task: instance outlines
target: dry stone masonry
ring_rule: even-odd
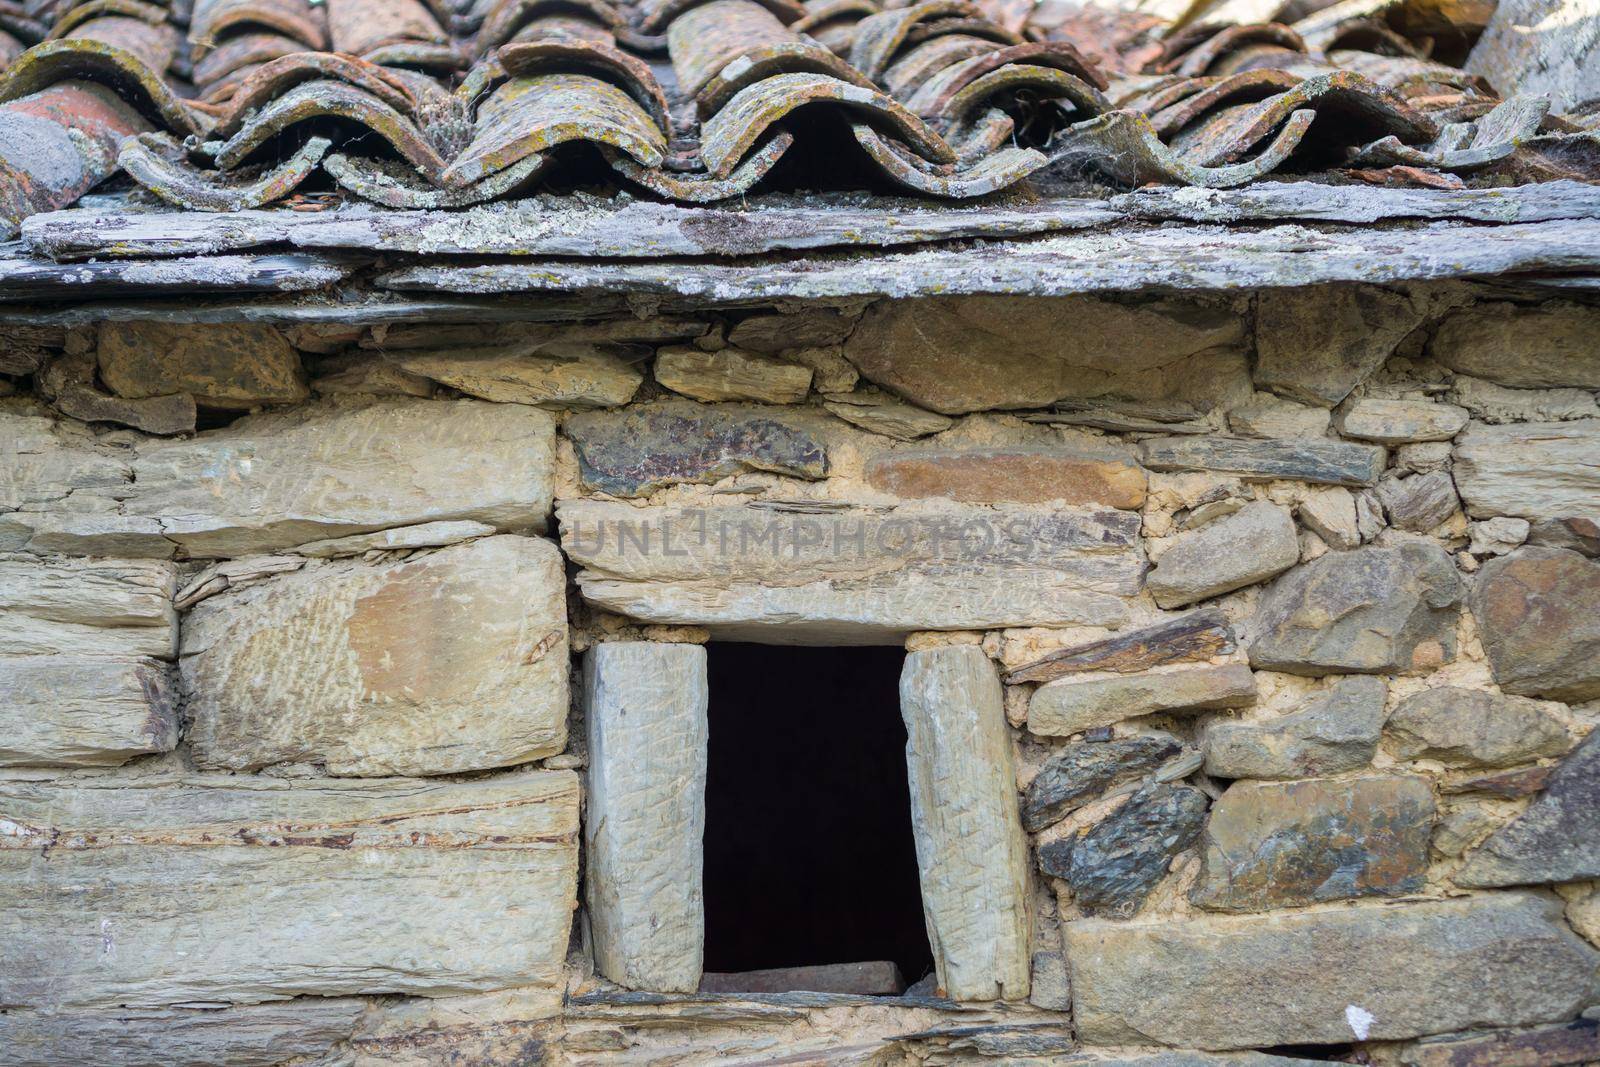
[[[1586,293],[1460,282],[1155,295],[934,297],[732,306],[580,305],[493,314],[261,314],[200,324],[162,313],[0,326],[0,1063],[373,1067],[770,1062],[1130,1064],[1145,1067],[1287,1067],[1332,1059],[1391,1067],[1600,1063],[1600,319]],[[715,751],[716,659],[725,642],[903,648],[894,716],[905,725],[906,810],[932,973],[863,958],[778,961],[758,974],[707,974],[708,755]],[[825,738],[840,753],[860,743],[847,728]],[[802,671],[759,684],[805,691]],[[780,844],[813,828],[764,826]]]

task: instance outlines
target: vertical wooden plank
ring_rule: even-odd
[[[1028,847],[1020,824],[1011,747],[1004,716],[1001,683],[994,663],[977,646],[944,646],[908,654],[900,682],[901,705],[908,736],[907,752],[913,821],[926,921],[940,985],[954,1000],[1022,1000],[1029,995]]]
[[[706,650],[698,645],[644,642],[610,642],[592,647],[586,656],[584,685],[590,767],[586,825],[587,895],[597,968],[609,980],[630,988],[663,992],[695,992],[701,976],[704,938],[702,863],[705,816],[708,687]]]

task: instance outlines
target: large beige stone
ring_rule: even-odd
[[[138,755],[172,750],[178,739],[178,718],[169,680],[169,665],[153,659],[70,655],[0,656],[0,766],[84,766],[120,764]]]
[[[1515,516],[1532,520],[1600,515],[1600,422],[1600,418],[1567,422],[1491,426],[1473,422],[1456,441],[1454,471],[1456,485],[1471,517]]]
[[[523,773],[449,784],[403,779],[301,783],[247,776],[100,778],[60,784],[14,781],[0,784],[0,971],[9,1007],[139,1007],[225,1002],[248,1004],[288,997],[394,993],[432,996],[559,983],[576,896],[579,782],[565,771]]]
[[[908,654],[900,681],[901,710],[908,736],[907,753],[913,824],[927,927],[940,988],[956,1000],[1022,1000],[1029,995],[1028,847],[1020,824],[1009,734],[1004,717],[1002,688],[996,667],[978,646],[942,646]]]
[[[1323,286],[1307,288],[1264,290],[1257,296],[1255,382],[1260,387],[1313,405],[1338,404],[1388,359],[1402,339],[1423,322],[1424,311],[1408,296],[1369,286]]]
[[[1119,452],[1056,448],[1015,448],[1011,449],[905,450],[883,453],[870,459],[866,469],[867,480],[874,488],[905,498],[942,498],[965,502],[1034,504],[1059,501],[1072,505],[1092,505],[1129,509],[1139,509],[1145,501],[1148,479],[1142,468],[1128,456]]]
[[[1215,520],[1195,531],[1179,535],[1165,551],[1146,581],[1155,602],[1162,608],[1177,608],[1272,578],[1298,563],[1300,554],[1295,523],[1289,511],[1267,501],[1255,501],[1231,515]]]
[[[568,662],[563,563],[554,545],[539,538],[500,535],[442,549],[404,562],[372,565],[350,560],[315,565],[206,600],[193,609],[184,626],[181,674],[195,762],[202,769],[252,770],[283,763],[320,763],[336,775],[364,775],[456,773],[528,762],[560,752],[566,740]]]
[[[38,655],[173,658],[177,647],[177,616],[173,606],[177,576],[172,563],[149,560],[44,560],[26,556],[0,557],[0,655]]]
[[[1043,407],[1062,399],[1128,395],[1140,399],[1179,397],[1207,404],[1249,391],[1248,374],[1242,363],[1208,350],[1236,353],[1243,347],[1243,321],[1230,311],[1171,300],[1127,304],[1087,297],[1041,300],[988,296],[887,301],[871,306],[845,343],[845,354],[868,379],[924,407],[950,415],[988,409]]]
[[[778,404],[797,403],[806,398],[814,372],[808,367],[758,356],[730,346],[711,353],[693,346],[669,346],[658,351],[654,370],[657,381],[664,387],[694,399],[711,402],[749,400]]]
[[[363,405],[325,404],[252,417],[187,441],[146,443],[135,464],[137,491],[123,506],[123,515],[159,519],[166,536],[197,557],[232,556],[268,551],[329,537],[438,520],[473,519],[504,529],[542,529],[550,507],[555,426],[548,415],[536,409],[474,401],[441,402],[388,400]]]
[[[0,410],[0,440],[8,444],[0,450],[0,524],[10,517],[20,523],[26,516],[5,516],[6,511],[42,511],[65,503],[74,496],[121,493],[133,479],[131,449],[97,448],[96,439],[86,427],[48,417],[35,408],[12,408]],[[6,545],[5,535],[0,533],[0,548]]]
[[[404,349],[388,354],[387,359],[400,370],[447,385],[469,395],[492,401],[554,407],[587,408],[627,404],[643,382],[642,360],[650,350],[633,351],[617,346],[575,343],[549,343],[476,348]]]
[[[1257,692],[1253,673],[1243,664],[1147,671],[1141,674],[1082,680],[1066,678],[1043,685],[1032,694],[1028,710],[1028,730],[1042,736],[1065,736],[1144,715],[1245,707],[1256,702]]]
[[[1570,1019],[1593,1000],[1600,954],[1560,923],[1560,901],[1534,893],[1501,893],[1448,901],[1330,909],[1276,915],[1121,923],[1108,920],[1075,920],[1062,926],[1073,979],[1074,1020],[1082,1039],[1089,1044],[1160,1044],[1217,1049],[1401,1039],[1468,1028],[1524,1025]]]
[[[1139,514],[1112,510],[957,507],[946,503],[879,509],[843,506],[820,512],[775,510],[754,505],[698,508],[648,507],[576,499],[559,504],[563,550],[583,568],[576,579],[588,602],[648,622],[705,625],[720,635],[806,643],[891,643],[916,630],[978,629],[1077,622],[1117,626],[1127,617],[1126,601],[1139,591],[1145,563],[1138,544]]]
[[[629,988],[666,992],[693,992],[699,988],[703,961],[704,925],[702,868],[707,764],[708,710],[707,654],[702,646],[672,643],[606,642],[589,649],[584,665],[584,703],[589,752],[587,815],[585,823],[586,897],[598,971],[610,980]]]
[[[249,323],[179,323],[131,321],[104,323],[100,326],[97,353],[100,375],[107,388],[121,397],[142,398],[181,393],[190,394],[201,406],[228,409],[246,409],[266,403],[293,403],[309,396],[298,354],[273,326]]]

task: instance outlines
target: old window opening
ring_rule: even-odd
[[[813,648],[714,642],[709,649],[709,757],[705,843],[705,971],[721,973],[871,961],[894,961],[908,986],[931,972],[932,962],[923,916],[910,812],[898,683],[904,655],[897,647]]]

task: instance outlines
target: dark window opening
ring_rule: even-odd
[[[924,921],[912,828],[898,684],[905,653],[895,647],[822,648],[715,643],[709,646],[709,755],[705,849],[705,971],[721,973],[892,960],[908,986],[933,971]]]

